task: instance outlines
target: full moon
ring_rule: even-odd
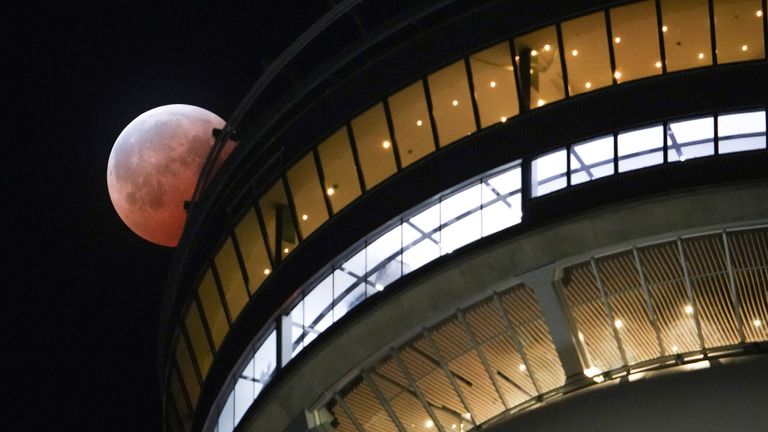
[[[195,106],[177,104],[158,107],[144,113],[131,122],[119,135],[110,154],[107,171],[107,181],[110,198],[118,214],[130,229],[146,240],[164,246],[175,247],[180,239],[186,219],[184,202],[191,199],[201,170],[214,142],[212,132],[214,128],[222,128],[226,122],[215,114]],[[219,166],[232,150],[233,143],[227,143],[215,165]]]

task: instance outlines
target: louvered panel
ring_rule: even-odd
[[[392,432],[397,430],[396,426],[388,416],[383,407],[377,400],[369,386],[364,381],[360,380],[343,399],[349,407],[352,413],[361,424],[367,432]]]
[[[628,251],[597,260],[597,265],[599,269],[603,286],[607,294],[609,295],[632,289],[640,288],[640,281],[634,258],[632,251]]]
[[[402,348],[400,352],[400,356],[406,364],[412,376],[415,380],[419,380],[424,376],[440,368],[439,360],[435,357],[433,352],[425,342],[423,336],[420,336],[408,345]],[[423,345],[426,349],[421,348]]]
[[[481,343],[498,335],[504,331],[504,325],[499,314],[496,306],[492,298],[478,305],[474,306],[465,312],[465,318],[472,329],[477,339]]]
[[[439,325],[433,332],[433,338],[441,354],[447,361],[457,357],[471,348],[468,337],[461,324],[454,318]]]
[[[482,422],[490,418],[503,411],[504,407],[491,381],[475,351],[473,350],[457,358],[449,363],[449,368],[459,374],[467,378],[469,385],[461,382],[459,384],[470,405],[472,412],[476,417],[475,421]]]
[[[726,256],[721,233],[684,239],[682,243],[690,277],[694,278],[701,275],[707,275],[727,272]]]
[[[764,228],[759,230],[750,230],[730,232],[728,234],[730,249],[734,268],[741,269],[764,267],[768,264],[768,232]]]
[[[628,361],[630,364],[661,356],[655,331],[647,311],[646,303],[641,290],[636,288],[615,294],[609,297],[609,303],[613,311],[614,319],[619,320],[623,324],[617,329]]]
[[[388,398],[388,403],[401,423],[408,432],[421,432],[429,429],[426,424],[431,419],[412,389],[408,387],[402,387],[394,382],[382,379],[380,374],[372,377],[381,390],[383,394],[395,394],[396,396],[392,398]]]
[[[329,410],[334,417],[336,418],[337,422],[333,430],[340,432],[359,432],[345,410],[338,404],[334,401],[329,404]]]
[[[592,271],[591,264],[587,262],[572,267],[564,271],[563,286],[563,292],[565,300],[569,305],[574,306],[592,302],[601,297]]]
[[[542,319],[542,313],[532,289],[523,285],[519,285],[499,295],[499,298],[508,317],[513,326],[517,327],[533,321]]]
[[[565,384],[565,373],[560,362],[548,328],[542,319],[530,323],[517,329],[520,338],[531,369],[540,388],[543,392],[560,387]]]
[[[506,401],[508,406],[513,407],[528,400],[537,395],[535,388],[525,365],[512,340],[506,335],[501,335],[488,341],[483,345],[483,349],[487,357],[491,367],[498,375],[497,381],[500,385],[502,394]]]
[[[408,383],[399,367],[392,357],[388,357],[377,364],[374,374],[378,378],[376,383],[383,382],[393,385],[384,386],[379,384],[379,388],[387,399],[391,399],[395,397],[401,392],[408,388]]]
[[[768,270],[764,269],[757,269],[753,270],[742,270],[736,271],[735,277],[741,302],[741,311],[744,323],[744,331],[746,341],[751,342],[764,341],[768,340]]]
[[[661,335],[666,354],[672,354],[692,351],[696,351],[702,348],[698,340],[696,327],[693,315],[685,312],[690,305],[685,286],[682,280],[678,280],[659,284],[654,284],[649,287],[652,303],[657,315]]]
[[[579,332],[578,339],[581,343],[586,355],[587,366],[595,366],[604,371],[613,369],[622,366],[622,361],[612,329],[608,323],[608,318],[602,305],[598,300],[594,302],[575,307],[571,311],[576,326]]]
[[[459,415],[464,413],[465,409],[450,382],[443,369],[435,365],[436,360],[430,360],[418,351],[411,347],[406,347],[401,352],[400,356],[426,398],[431,402]]]
[[[647,283],[651,285],[674,280],[682,280],[683,276],[683,272],[680,263],[678,248],[676,242],[667,242],[642,248],[638,250],[644,270]]]
[[[706,347],[713,347],[737,344],[739,340],[733,309],[733,305],[728,278],[726,274],[719,273],[715,275],[701,276],[692,280],[693,293],[698,309],[698,315]]]

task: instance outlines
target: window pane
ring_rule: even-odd
[[[577,184],[614,174],[614,159],[613,136],[608,136],[576,144],[571,147],[571,184]]]
[[[389,97],[388,102],[390,107],[394,131],[396,138],[402,165],[404,167],[434,151],[435,149],[430,120],[422,81],[417,81]]]
[[[718,116],[719,153],[726,153],[762,149],[766,147],[765,128],[766,122],[764,110],[755,112],[723,115]]]
[[[403,273],[406,274],[424,265],[440,256],[440,205],[439,203],[432,206],[413,217],[405,221],[402,226],[403,232]]]
[[[474,84],[474,88],[480,116],[481,127],[486,127],[499,122],[503,122],[519,113],[517,94],[514,78],[514,69],[511,56],[509,43],[505,41],[492,47],[471,55],[470,60]]]
[[[291,358],[295,357],[303,348],[304,332],[304,303],[302,298],[293,308],[290,313],[292,349]]]
[[[481,218],[480,210],[482,198],[480,184],[476,184],[441,201],[440,208],[441,232],[441,249],[443,254],[450,253],[464,245],[479,239],[481,235]]]
[[[401,228],[398,224],[397,226],[381,236],[377,239],[369,244],[366,249],[366,267],[368,275],[369,286],[375,290],[370,292],[381,291],[391,282],[401,277],[401,261],[400,257],[401,247]]]
[[[614,39],[613,45],[616,68],[620,73],[618,81],[622,82],[662,73],[661,57],[659,51],[658,26],[655,5],[655,1],[644,1],[620,7],[612,8],[610,13],[613,38],[620,37],[620,43],[616,44]]]
[[[299,229],[304,238],[308,237],[314,230],[327,220],[328,216],[327,210],[323,196],[323,191],[319,181],[314,159],[313,153],[310,152],[288,171],[287,175],[298,218]]]
[[[437,128],[438,138],[441,148],[474,132],[476,128],[464,61],[460,60],[432,74],[428,78],[434,116]]]
[[[242,274],[231,237],[227,239],[215,259],[216,269],[218,271],[224,295],[230,312],[231,318],[234,321],[248,301],[249,297],[243,281]]]
[[[551,153],[541,156],[531,162],[531,191],[532,197],[542,196],[553,191],[561,189],[567,186],[567,153],[565,149],[561,149]]]
[[[252,293],[256,291],[272,271],[265,243],[259,225],[255,209],[251,209],[247,213],[236,227],[235,232],[245,265],[245,269],[249,280],[249,288]]]
[[[181,381],[180,383],[178,372],[176,369],[171,370],[170,388],[171,394],[172,392],[174,402],[180,417],[185,426],[185,430],[189,430],[189,425],[191,422],[192,412],[190,412],[189,407],[184,396]]]
[[[270,248],[270,253],[274,255],[277,240],[281,256],[285,256],[293,250],[298,244],[298,238],[289,207],[286,193],[282,181],[278,180],[271,188],[259,201],[259,206],[262,212]]]
[[[235,385],[234,394],[234,421],[236,425],[242,418],[245,413],[252,403],[255,396],[254,392],[255,383],[249,379],[238,378]]]
[[[333,276],[329,275],[304,296],[304,309],[305,345],[315,338],[318,334],[324,331],[332,322],[333,284]]]
[[[668,72],[704,66],[712,64],[708,4],[707,0],[661,0],[662,18],[665,52]]]
[[[590,91],[594,89],[607,86],[612,83],[609,53],[608,48],[608,39],[605,24],[604,12],[599,12],[565,22],[561,25],[565,52],[571,54],[565,56],[569,82],[569,94],[577,94]],[[615,41],[622,41],[618,35]],[[573,53],[578,53],[574,57]]]
[[[193,408],[195,407],[199,397],[200,391],[200,385],[192,363],[192,359],[189,348],[184,338],[180,336],[176,349],[176,360],[181,374],[181,378],[188,395]]]
[[[717,58],[718,63],[722,63],[760,59],[764,57],[764,49],[762,7],[760,0],[715,0],[714,5]]]
[[[234,428],[234,392],[231,392],[223,408],[219,418],[218,425],[218,430],[221,432],[232,432]]]
[[[676,161],[684,161],[688,159],[704,156],[714,155],[714,119],[710,117],[669,123],[667,131],[668,141],[667,160],[671,162]]]
[[[360,276],[363,276],[347,270],[340,269],[333,272],[333,286],[334,304],[333,317],[334,321],[339,319],[363,300],[365,299],[365,285]]]
[[[502,173],[482,180],[482,235],[486,236],[521,222],[522,213],[521,192],[521,170],[518,165]]]
[[[220,347],[221,343],[230,328],[222,305],[220,296],[211,270],[207,269],[199,289],[199,295],[202,306],[216,350]]]
[[[649,128],[618,134],[618,144],[619,172],[624,172],[640,168],[663,163],[663,130],[662,126],[655,126]]]
[[[396,165],[383,105],[379,103],[351,121],[361,167],[366,187],[370,189],[396,172]]]
[[[333,212],[338,212],[361,194],[360,185],[346,127],[342,127],[317,147],[325,179],[324,191],[329,196]]]
[[[199,369],[203,379],[205,379],[213,358],[209,343],[204,329],[197,303],[193,301],[188,310],[185,320],[185,325]]]
[[[277,362],[276,330],[273,330],[257,350],[254,356],[254,378],[257,380],[256,391],[257,396],[261,390],[270,380],[275,370]]]
[[[564,90],[560,54],[558,48],[558,42],[556,30],[553,25],[515,39],[515,47],[519,58],[530,52],[530,69],[527,75],[530,79],[529,89],[530,97],[530,109],[564,98]],[[520,71],[521,87],[525,81],[525,71]],[[575,53],[571,52],[566,55],[571,55]],[[577,57],[580,52],[576,52]]]

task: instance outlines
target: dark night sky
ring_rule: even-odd
[[[13,74],[3,84],[4,126],[6,131],[2,174],[5,265],[11,266],[2,286],[10,295],[3,300],[4,352],[12,364],[3,370],[2,393],[15,399],[0,430],[110,431],[160,431],[160,396],[155,362],[159,300],[172,250],[149,244],[130,232],[122,223],[109,201],[106,182],[106,165],[112,145],[124,126],[144,111],[164,104],[185,103],[207,108],[226,119],[262,71],[262,57],[275,58],[328,7],[328,2],[300,2],[295,0],[222,2],[147,2],[118,0],[107,2],[35,2],[3,13],[4,29],[11,29],[11,38],[4,38],[3,58]]]

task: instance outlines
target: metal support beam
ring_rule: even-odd
[[[400,368],[410,388],[412,388],[416,396],[426,411],[439,432],[446,432],[433,410],[431,405],[427,400],[425,396],[421,390],[397,351],[393,350],[391,354],[394,359]]]
[[[482,348],[478,342],[472,330],[466,321],[463,313],[460,309],[457,313],[458,319],[469,339],[470,344],[478,356],[487,374],[506,411],[510,408],[502,393],[494,372]]]
[[[405,428],[397,416],[374,380],[367,371],[363,371],[361,374],[365,382],[369,387],[372,391],[379,402],[394,424],[397,428],[399,432],[407,432]]]
[[[699,308],[694,296],[687,265],[684,253],[681,239],[678,237],[676,241],[678,248],[679,259],[683,272],[684,281],[689,301],[693,308],[693,316],[701,350],[705,349],[705,345],[699,317]]]
[[[350,420],[358,432],[365,432],[365,429],[353,413],[350,408],[346,403],[346,401],[337,394],[334,394],[334,399],[337,403],[342,409]]]
[[[608,317],[610,327],[616,342],[622,361],[626,367],[629,363],[618,330],[617,322],[610,304],[607,293],[604,287],[597,264],[595,259],[591,257],[590,262],[595,281],[599,290],[602,302]]]
[[[469,413],[471,418],[472,424],[475,425],[475,420],[476,418],[470,407],[469,403],[459,385],[453,372],[449,368],[438,347],[432,337],[430,331],[426,330],[424,333],[425,338],[431,347],[434,356],[443,371],[447,377],[453,389],[456,393],[467,413]]]
[[[730,291],[732,299],[733,309],[735,319],[737,327],[740,344],[745,342],[745,338],[743,326],[743,318],[741,312],[741,300],[740,295],[737,289],[733,268],[733,264],[728,240],[726,231],[722,230],[722,237],[723,245],[725,252],[725,256],[729,281]]]
[[[636,269],[638,273],[646,306],[651,322],[653,329],[654,329],[659,349],[660,356],[664,357],[666,354],[655,309],[652,302],[648,285],[644,275],[644,270],[636,247],[632,247]]]
[[[498,312],[501,316],[503,322],[508,335],[513,342],[521,357],[523,363],[535,389],[537,394],[541,396],[542,392],[540,386],[535,378],[535,374],[532,368],[525,351],[523,343],[503,307],[500,299],[498,293],[494,293],[493,300]]]

